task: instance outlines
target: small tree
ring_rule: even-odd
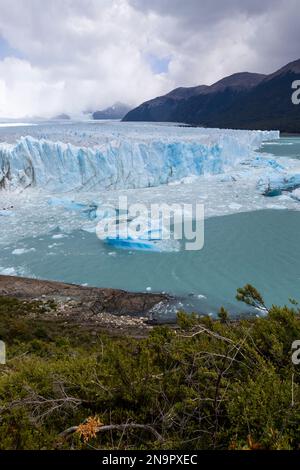
[[[217,315],[218,315],[218,317],[222,324],[223,323],[227,323],[229,319],[229,314],[227,310],[222,306],[221,307]]]
[[[256,308],[262,310],[268,310],[264,302],[264,300],[260,293],[251,284],[247,284],[243,287],[237,289],[237,292],[236,299]]]

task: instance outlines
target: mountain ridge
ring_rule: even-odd
[[[122,119],[129,112],[131,108],[129,106],[125,104],[120,102],[116,102],[111,106],[102,110],[97,111],[93,112],[92,116],[94,120],[109,119]]]
[[[212,127],[250,129],[276,129],[287,132],[300,132],[300,106],[292,104],[292,81],[300,79],[300,59],[288,64],[269,75],[246,72],[236,73],[224,78],[209,86],[203,85],[192,87],[179,87],[164,95],[153,99],[144,103],[127,113],[123,121],[160,121],[179,122],[206,127]]]

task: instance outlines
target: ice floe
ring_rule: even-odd
[[[27,253],[34,252],[35,250],[35,248],[16,248],[18,249],[14,249],[12,252],[13,255],[22,255]]]

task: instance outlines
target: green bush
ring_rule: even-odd
[[[300,337],[299,312],[293,303],[293,308],[273,306],[264,318],[231,321],[227,312],[221,308],[219,318],[214,320],[209,317],[179,313],[177,327],[156,326],[147,338],[116,337],[100,334],[92,339],[88,331],[59,321],[50,321],[43,318],[44,305],[0,298],[0,336],[7,343],[8,363],[0,368],[0,449],[59,449],[80,448],[123,449],[297,449],[300,441],[299,419],[300,415],[299,371],[291,362],[291,343]],[[260,294],[246,286],[247,290],[239,290],[239,296],[251,306],[251,294],[256,302],[264,303]],[[65,437],[59,435],[67,429],[82,424],[78,431]],[[106,432],[102,425],[122,426]],[[294,403],[292,407],[292,374],[294,383]],[[138,424],[145,427],[136,429],[132,424]]]

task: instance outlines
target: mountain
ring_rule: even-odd
[[[69,120],[71,119],[70,116],[64,113],[60,114],[52,118],[52,120]]]
[[[207,127],[250,129],[277,129],[287,132],[300,132],[300,105],[293,105],[291,98],[293,91],[291,85],[294,80],[300,80],[300,59],[288,64],[274,73],[267,75],[245,72],[234,74],[223,79],[210,86],[205,85],[187,88],[178,88],[165,95],[146,102],[131,111],[124,117],[123,121],[160,121],[179,122]]]
[[[109,119],[122,119],[129,112],[131,108],[123,103],[118,102],[114,104],[114,105],[103,110],[97,111],[92,114],[94,120]]]

